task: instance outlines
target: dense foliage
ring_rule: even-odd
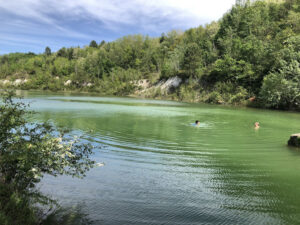
[[[43,54],[36,55],[32,53],[16,53],[0,56],[0,78],[3,86],[20,86],[24,89],[48,89],[53,90],[78,89],[98,92],[103,94],[126,95],[134,93],[138,88],[136,80],[147,79],[153,87],[161,81],[173,77],[180,77],[182,81],[180,85],[165,92],[157,89],[147,94],[151,97],[163,96],[185,101],[202,101],[206,102],[239,104],[244,102],[248,99],[255,100],[255,104],[264,107],[287,109],[300,109],[299,102],[300,87],[299,82],[299,67],[300,59],[299,55],[300,37],[300,0],[285,0],[245,1],[239,0],[223,17],[220,21],[182,32],[172,31],[157,38],[139,35],[127,36],[112,42],[107,43],[103,41],[99,44],[95,41],[91,41],[89,45],[83,48],[62,48],[53,54],[48,46]]]
[[[40,224],[45,212],[44,210],[52,206],[55,202],[46,196],[39,192],[36,186],[45,174],[54,176],[66,174],[78,177],[82,177],[85,173],[95,163],[89,157],[92,152],[90,145],[80,143],[75,139],[60,133],[47,123],[38,124],[28,122],[28,115],[31,113],[26,110],[26,105],[19,101],[13,101],[11,94],[6,94],[0,106],[0,224],[5,225],[18,225],[22,224],[27,225],[36,224]]]

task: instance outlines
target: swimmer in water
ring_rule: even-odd
[[[260,127],[260,126],[259,122],[255,122],[254,125],[255,129],[259,129]]]
[[[195,125],[198,125],[196,126],[200,125],[200,121],[196,120],[195,123]]]

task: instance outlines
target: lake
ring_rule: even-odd
[[[81,205],[84,212],[97,224],[112,225],[135,224],[139,225],[154,224],[186,225],[199,224],[300,224],[300,150],[288,147],[287,141],[291,133],[300,133],[300,114],[298,113],[220,106],[127,98],[89,96],[81,94],[58,94],[38,92],[22,92],[26,102],[31,102],[31,108],[39,113],[35,115],[34,120],[39,121],[51,120],[57,126],[69,128],[82,136],[96,147],[93,157],[97,162],[104,162],[105,166],[92,169],[83,180],[64,176],[55,178],[47,176],[43,179],[41,190],[57,199],[64,206]],[[259,121],[261,126],[259,130],[253,129],[255,121]],[[196,119],[201,122],[199,127],[192,126]]]

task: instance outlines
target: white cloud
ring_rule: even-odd
[[[46,16],[39,10],[37,9],[44,9],[46,5],[42,2],[44,1],[32,0],[20,0],[22,1],[15,0],[11,0],[9,1],[4,1],[0,3],[0,8],[19,16],[31,18],[36,19],[40,22],[51,24],[54,24],[54,22],[51,18]]]
[[[187,27],[196,26],[219,18],[234,4],[235,0],[148,0],[76,0],[11,0],[0,3],[0,7],[17,15],[38,20],[40,22],[55,26],[59,29],[63,29],[57,25],[59,21],[50,15],[60,14],[66,16],[70,19],[78,20],[84,18],[93,18],[109,26],[123,26],[121,25],[141,26],[149,24],[154,20],[175,22],[172,26],[178,25]],[[159,22],[156,26],[160,26]]]
[[[24,47],[33,41],[38,45],[44,45],[44,43],[56,43],[60,41],[56,38],[65,38],[64,42],[61,46],[66,44],[77,45],[80,43],[87,43],[93,39],[97,40],[101,39],[112,40],[130,33],[139,33],[152,35],[158,35],[163,32],[167,32],[173,29],[179,29],[183,30],[205,24],[218,19],[235,4],[235,0],[0,0],[0,30],[1,36],[0,45],[6,45],[10,40],[18,46],[20,43],[20,39],[24,38]],[[72,43],[67,41],[72,39]]]

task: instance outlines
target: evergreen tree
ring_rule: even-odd
[[[47,46],[45,49],[44,53],[46,56],[50,56],[51,55],[51,51],[50,47]]]
[[[95,48],[99,47],[98,46],[95,40],[92,40],[89,45],[89,47]]]

